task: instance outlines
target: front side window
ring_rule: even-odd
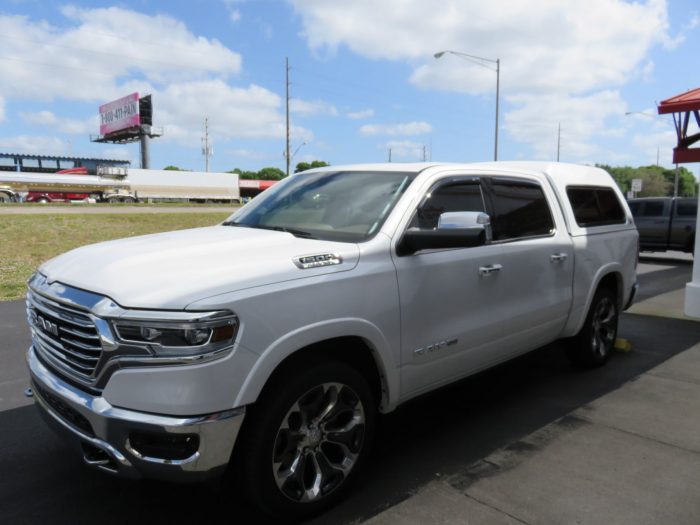
[[[300,237],[349,242],[362,242],[372,237],[379,229],[401,196],[415,177],[417,173],[395,172],[323,172],[304,174],[288,177],[263,193],[231,216],[223,225],[286,231]]]
[[[664,214],[664,201],[646,201],[643,208],[642,213],[642,217],[662,217]]]
[[[436,229],[440,215],[447,212],[472,211],[485,212],[484,201],[479,182],[461,182],[447,183],[432,190],[426,197],[414,216],[408,227],[424,230]]]
[[[500,241],[553,234],[554,224],[551,212],[545,196],[541,188],[538,184],[528,181],[504,180],[495,179],[489,183],[489,189],[493,210],[492,222],[493,226],[493,240]]]

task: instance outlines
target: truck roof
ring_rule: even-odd
[[[493,161],[491,162],[461,163],[435,162],[411,163],[376,163],[329,166],[301,172],[308,173],[327,171],[349,171],[408,172],[417,173],[429,168],[434,168],[482,170],[494,173],[506,172],[534,173],[548,176],[558,185],[564,186],[573,185],[597,185],[610,186],[613,178],[604,170],[600,168],[569,163],[538,161]]]

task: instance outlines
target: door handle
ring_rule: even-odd
[[[483,266],[479,268],[479,272],[481,276],[487,276],[500,272],[503,267],[499,264],[491,264],[493,265]]]
[[[565,260],[568,256],[566,253],[555,253],[557,254],[552,254],[550,257],[550,261],[554,263],[557,262],[561,262]]]

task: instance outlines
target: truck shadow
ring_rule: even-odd
[[[383,418],[368,468],[348,499],[340,505],[309,523],[324,524],[357,523],[410,496],[417,488],[439,476],[451,474],[609,392],[698,342],[697,326],[694,322],[623,314],[619,335],[632,341],[634,348],[630,353],[615,353],[606,367],[590,371],[581,371],[572,367],[564,355],[565,343],[552,344],[513,361],[409,402]],[[72,524],[177,523],[274,523],[243,502],[234,491],[213,483],[204,485],[177,485],[150,481],[130,482],[110,477],[86,468],[41,421],[33,406],[0,412],[0,473],[0,523]]]

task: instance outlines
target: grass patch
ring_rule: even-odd
[[[67,251],[88,244],[121,238],[160,232],[214,225],[220,222],[230,215],[230,211],[208,213],[110,214],[0,215],[0,301],[23,298],[26,290],[26,280],[45,261]]]

